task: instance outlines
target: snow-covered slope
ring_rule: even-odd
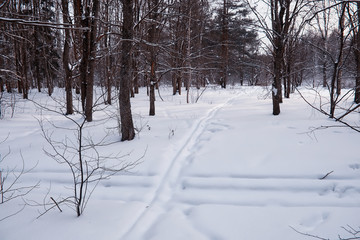
[[[140,131],[135,140],[128,142],[118,142],[99,150],[103,155],[119,153],[126,156],[120,160],[131,162],[140,159],[141,163],[133,169],[100,182],[91,197],[83,215],[78,218],[72,209],[63,205],[62,212],[55,208],[37,219],[43,208],[39,206],[30,206],[49,201],[50,197],[58,199],[72,195],[72,178],[66,165],[60,165],[44,154],[43,149],[50,149],[42,136],[37,119],[42,118],[51,120],[56,126],[66,127],[70,123],[62,116],[46,111],[41,111],[30,102],[18,102],[16,117],[1,119],[0,136],[10,136],[0,146],[2,157],[11,148],[10,154],[1,164],[0,169],[20,169],[22,164],[21,152],[27,169],[34,167],[29,173],[23,175],[17,186],[31,186],[40,181],[40,186],[28,194],[24,198],[29,205],[21,212],[0,222],[0,240],[45,239],[167,240],[182,239],[241,239],[245,240],[276,239],[307,239],[294,230],[327,238],[337,239],[339,233],[343,237],[349,236],[342,226],[360,227],[360,161],[359,150],[360,134],[346,128],[332,128],[311,132],[311,127],[332,124],[331,120],[313,110],[295,93],[281,105],[282,113],[278,116],[271,116],[271,99],[264,98],[267,90],[259,87],[237,87],[225,90],[214,87],[206,90],[198,103],[186,104],[185,96],[172,96],[170,89],[162,88],[161,93],[164,100],[156,99],[156,116],[148,117],[148,102],[145,88],[132,102],[135,124]],[[94,116],[95,120],[86,131],[95,139],[107,135],[110,140],[119,140],[116,127],[116,108],[109,107],[106,111],[96,112]],[[21,198],[0,205],[0,219],[21,209]],[[52,130],[54,139],[62,139],[66,131],[46,125],[47,130]],[[34,101],[52,106],[45,94],[33,94]],[[191,98],[194,102],[199,92],[192,90]],[[324,180],[319,179],[331,172]],[[59,89],[58,96],[64,96]]]

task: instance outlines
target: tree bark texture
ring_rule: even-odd
[[[280,104],[282,101],[282,85],[281,85],[283,77],[283,65],[284,51],[286,43],[286,39],[289,29],[291,23],[290,16],[290,6],[291,0],[271,0],[271,13],[272,27],[273,55],[273,76],[272,91],[273,111],[273,115],[280,115]]]
[[[355,52],[356,69],[356,73],[355,92],[355,103],[359,104],[360,102],[360,2],[357,2],[357,29],[355,37],[356,39],[355,49],[354,54]]]
[[[93,90],[94,82],[95,66],[96,60],[97,32],[97,25],[99,16],[100,0],[93,0],[92,13],[92,17],[90,23],[90,33],[89,50],[88,77],[87,75],[86,102],[85,115],[88,122],[92,122],[93,110]]]
[[[63,54],[63,66],[65,73],[65,80],[66,102],[66,115],[73,114],[73,106],[72,87],[72,74],[69,64],[70,66],[70,46],[71,38],[70,31],[69,29],[65,29],[65,38]],[[68,1],[66,0],[62,0],[63,16],[63,20],[65,24],[66,24],[70,23],[69,18]]]
[[[133,25],[133,0],[122,0],[123,6],[123,14],[122,45],[122,63],[120,72],[121,78],[120,83],[119,104],[120,108],[121,130],[122,136],[121,141],[131,140],[135,137],[135,133],[133,123],[131,110],[130,95],[130,83],[132,76],[132,72],[131,68],[132,64],[131,57],[132,53]]]
[[[223,4],[222,23],[222,66],[222,72],[221,81],[220,83],[222,88],[226,88],[227,84],[229,59],[229,30],[228,21],[229,23],[228,17],[229,13],[227,0],[223,0]]]
[[[149,83],[150,87],[150,102],[149,115],[154,117],[155,113],[155,88],[157,84],[156,72],[157,58],[157,52],[156,54],[157,48],[154,46],[149,46],[150,56],[150,79]],[[148,31],[148,35],[149,43],[155,44],[156,42],[157,33],[158,29],[157,27],[158,9],[159,0],[149,0],[149,11],[151,11],[150,15],[150,19],[152,19],[152,22],[150,26]]]

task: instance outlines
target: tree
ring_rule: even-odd
[[[83,34],[82,51],[82,57],[80,67],[81,91],[81,97],[83,110],[87,119],[87,121],[92,122],[93,102],[93,96],[94,78],[95,70],[96,54],[98,19],[99,15],[100,1],[98,0],[93,0],[92,5],[86,1],[86,4],[81,7],[83,11],[82,27],[84,28]]]
[[[286,47],[291,35],[294,34],[294,28],[292,28],[300,14],[303,19],[305,19],[307,15],[310,11],[304,11],[306,6],[311,6],[312,1],[298,0],[271,0],[269,5],[270,9],[270,13],[271,27],[269,27],[265,16],[264,16],[247,0],[247,3],[257,18],[259,26],[265,33],[271,44],[271,52],[273,61],[273,65],[272,76],[273,74],[272,89],[273,115],[280,115],[280,103],[282,103],[282,81],[284,77],[284,59]],[[301,30],[306,20],[303,20],[298,26],[297,33]],[[266,5],[266,1],[261,1]]]
[[[73,205],[78,217],[82,215],[93,192],[99,182],[105,180],[121,171],[128,170],[136,166],[139,162],[139,160],[132,162],[127,162],[121,159],[126,155],[122,156],[118,153],[116,154],[112,153],[105,156],[99,153],[101,148],[115,143],[107,141],[108,133],[98,139],[100,140],[95,140],[91,135],[91,127],[84,113],[77,111],[77,115],[64,115],[62,108],[61,111],[50,109],[37,103],[35,103],[41,110],[48,111],[63,116],[67,121],[67,127],[59,126],[42,116],[38,120],[43,136],[47,142],[49,147],[44,149],[46,155],[54,159],[57,163],[66,165],[71,175],[72,183],[70,187],[74,193],[70,196],[62,197],[57,200],[52,198],[52,203],[45,204],[45,210],[40,216],[44,214],[53,208],[57,207],[61,210],[59,205],[64,204],[69,204]],[[56,131],[60,131],[63,135],[57,138],[52,134]]]
[[[63,66],[65,73],[65,79],[66,101],[66,114],[73,114],[73,108],[72,81],[72,71],[70,68],[70,48],[71,40],[70,29],[65,29],[65,36],[63,54]],[[62,0],[63,20],[65,25],[70,23],[69,17],[70,17],[69,13],[68,2],[67,0]]]
[[[358,104],[360,103],[360,2],[352,3],[354,6],[355,4],[354,9],[348,8],[349,19],[351,27],[352,37],[352,46],[355,59],[355,70],[356,74],[355,79],[355,85],[354,90],[355,88],[354,102]]]
[[[283,61],[285,46],[287,39],[287,35],[291,24],[290,13],[290,8],[291,0],[271,0],[271,10],[272,32],[272,36],[271,36],[273,47],[273,67],[274,73],[272,87],[273,114],[274,115],[280,115],[280,104],[282,101],[282,86],[281,88],[282,79]]]
[[[334,118],[335,110],[339,97],[341,93],[341,78],[343,63],[343,59],[345,43],[346,40],[344,35],[345,33],[345,27],[344,23],[346,10],[346,2],[343,2],[341,5],[338,17],[338,33],[337,56],[334,57],[336,58],[332,58],[333,67],[332,71],[333,71],[329,88],[330,94],[330,118]]]
[[[22,161],[22,165],[19,170],[15,167],[16,168],[4,170],[3,168],[0,168],[0,208],[5,206],[4,205],[8,202],[12,201],[19,198],[23,199],[29,193],[40,185],[40,181],[33,185],[25,186],[21,184],[21,180],[25,175],[33,170],[36,166],[36,165],[32,168],[28,170],[25,170],[25,162],[23,157],[21,153],[20,153]],[[9,215],[0,216],[0,222],[8,218],[17,214],[23,210],[26,206],[26,203],[19,210]],[[0,154],[0,162],[3,167],[3,161],[9,156],[11,152],[9,147],[9,151],[3,155]],[[0,145],[6,141],[9,136],[4,139],[0,139]]]
[[[229,55],[229,10],[230,4],[229,6],[230,1],[228,0],[223,0],[222,18],[222,22],[221,26],[222,30],[221,39],[221,49],[222,67],[221,86],[226,89],[228,75]]]
[[[328,50],[329,38],[330,24],[330,20],[331,8],[328,8],[327,3],[327,1],[322,1],[318,4],[320,4],[320,9],[317,8],[317,5],[315,5],[315,11],[320,11],[320,13],[315,13],[314,12],[317,25],[319,31],[321,36],[321,40],[322,40],[320,44],[321,48],[323,49],[321,58],[322,70],[323,79],[322,84],[323,87],[327,87],[327,82],[328,60],[328,56],[326,53]]]
[[[155,113],[155,87],[157,83],[156,71],[157,67],[157,49],[156,45],[158,40],[159,34],[158,17],[159,19],[159,0],[148,0],[148,6],[149,16],[150,22],[148,30],[148,40],[149,44],[148,46],[150,67],[149,80],[149,92],[150,102],[149,115],[154,117]]]
[[[131,140],[135,138],[135,133],[133,123],[131,110],[130,95],[130,82],[132,78],[132,72],[131,68],[132,64],[131,57],[132,53],[133,37],[133,29],[134,25],[133,20],[133,0],[122,0],[123,8],[123,21],[121,50],[121,68],[120,72],[121,78],[120,83],[119,102],[120,110],[122,141]]]
[[[170,61],[172,70],[172,76],[173,96],[177,93],[181,96],[182,90],[181,92],[182,84],[184,59],[185,43],[185,39],[186,33],[185,28],[188,24],[185,24],[185,7],[186,0],[182,3],[179,1],[174,1],[169,4],[169,8],[168,12],[173,16],[169,20],[169,26],[168,33],[171,40],[171,44],[172,48],[170,52],[171,53],[170,57]]]

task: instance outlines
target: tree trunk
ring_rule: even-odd
[[[4,86],[4,82],[2,77],[0,77],[0,92],[4,92],[5,91]]]
[[[81,94],[82,79],[81,78],[81,61],[83,53],[82,49],[82,45],[83,41],[82,38],[84,35],[81,31],[77,30],[73,30],[74,41],[73,52],[75,60],[75,62],[80,62],[80,66],[78,63],[75,70],[75,74],[76,76],[78,72],[79,77],[76,77],[75,82],[75,90],[76,94]],[[74,12],[74,22],[76,27],[78,28],[82,27],[82,21],[83,9],[82,0],[74,0],[74,6],[73,4]]]
[[[330,86],[330,118],[334,118],[335,114],[335,110],[338,98],[340,94],[341,88],[341,75],[342,61],[345,42],[344,37],[344,19],[345,15],[346,3],[342,3],[341,14],[339,18],[339,26],[340,34],[339,38],[338,55],[334,62],[333,73]]]
[[[71,38],[69,29],[65,29],[65,40],[63,54],[63,66],[65,73],[65,80],[66,102],[66,115],[73,114],[73,109],[72,88],[72,74],[69,64],[70,66],[70,44]],[[66,24],[70,23],[69,18],[68,1],[66,0],[62,0],[63,16],[63,22]]]
[[[356,38],[355,50],[354,50],[356,62],[356,73],[355,92],[355,100],[354,98],[355,103],[359,104],[360,102],[360,2],[357,2],[357,29],[355,38]]]
[[[111,68],[112,64],[111,57],[112,52],[111,51],[111,43],[110,34],[106,34],[105,37],[104,45],[107,52],[105,59],[105,75],[106,79],[105,84],[106,92],[107,94],[105,104],[107,104],[111,105],[112,103],[111,95],[112,85],[112,77]],[[109,19],[109,8],[110,0],[107,0],[105,6],[105,20],[106,24],[104,30],[105,34],[106,33],[110,32],[111,24],[110,26]]]
[[[281,90],[281,79],[282,61],[283,63],[282,56],[282,50],[281,48],[279,49],[275,49],[275,56],[273,66],[274,64],[274,74],[272,88],[272,93],[273,111],[273,115],[279,115],[280,113],[280,107],[282,91]]]
[[[89,55],[90,55],[89,51],[90,51],[89,47],[90,39],[89,21],[90,21],[90,11],[89,7],[86,7],[85,12],[85,16],[83,20],[82,18],[82,27],[88,29],[83,31],[82,42],[82,57],[80,65],[80,78],[81,84],[80,88],[81,92],[81,97],[82,111],[85,112],[86,106],[86,100],[88,76]]]
[[[23,99],[28,99],[28,95],[29,87],[27,73],[27,52],[26,43],[24,39],[21,44],[22,46],[21,50],[22,68],[22,87]]]
[[[287,59],[286,64],[284,64],[285,69],[284,86],[284,97],[286,98],[290,98],[291,88],[291,79],[292,73],[291,75],[292,61],[292,57],[293,51],[291,46],[290,45],[293,43],[289,43],[289,49],[288,50]]]
[[[336,94],[339,95],[341,94],[342,82],[342,76],[343,58],[343,50],[341,50],[341,54],[339,54],[338,63],[339,70],[338,70],[336,82]],[[345,25],[344,27],[345,17],[345,11],[347,3],[344,3],[343,1],[341,8],[342,6],[340,20],[339,24],[340,30],[340,37],[341,45],[344,45],[344,37]],[[344,48],[344,46],[341,46],[341,48]]]
[[[187,79],[186,83],[187,95],[187,103],[191,102],[190,101],[189,97],[191,84],[192,78],[191,61],[190,57],[191,53],[191,25],[192,11],[190,1],[188,3],[188,9],[189,7],[188,13],[189,17],[188,15],[187,38],[187,52],[186,50],[187,59],[186,63],[187,69]]]
[[[149,115],[154,117],[155,113],[155,88],[157,84],[156,73],[156,67],[157,61],[156,57],[157,53],[156,54],[157,49],[153,46],[149,46],[150,56],[150,83],[149,81],[150,87],[150,102]],[[158,15],[157,10],[158,12],[158,0],[149,0],[149,11],[153,11],[150,14],[150,19],[152,19],[152,22],[148,31],[148,34],[149,42],[155,45],[157,33],[157,23],[156,23]]]
[[[120,74],[121,75],[120,86],[119,99],[120,113],[121,123],[122,141],[131,140],[135,137],[135,133],[133,123],[131,111],[130,94],[130,82],[132,77],[131,64],[131,54],[133,34],[133,0],[122,0],[123,6],[123,20],[122,39],[123,37],[122,46],[122,62]]]
[[[94,76],[95,72],[96,54],[96,49],[97,41],[96,43],[97,33],[97,24],[99,16],[100,0],[93,0],[91,24],[90,27],[90,32],[89,51],[89,55],[88,72],[86,90],[86,100],[85,115],[88,122],[92,122],[93,110],[93,98]]]
[[[227,0],[223,0],[223,5],[222,24],[222,62],[223,60],[222,73],[221,81],[220,83],[222,88],[226,88],[227,84],[229,59],[229,48],[228,44],[229,38],[228,13],[228,4]]]
[[[290,6],[291,0],[283,0],[285,1],[277,0],[271,0],[271,10],[272,32],[273,56],[273,78],[272,91],[273,111],[273,115],[280,115],[280,103],[282,103],[282,84],[283,72],[282,74],[283,66],[284,51],[287,40],[287,37],[291,23],[292,19],[290,19]]]
[[[41,92],[41,88],[42,86],[41,82],[40,67],[40,62],[39,55],[40,57],[40,52],[37,46],[39,46],[39,42],[38,38],[39,32],[38,34],[39,29],[38,27],[34,27],[34,34],[33,32],[34,39],[34,43],[33,43],[35,47],[34,48],[33,55],[34,53],[34,62],[33,62],[35,69],[35,76],[38,92]]]

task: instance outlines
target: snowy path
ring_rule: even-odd
[[[145,89],[133,102],[135,125],[141,130],[134,141],[118,143],[101,149],[104,153],[125,153],[124,161],[143,160],[136,168],[99,183],[90,200],[85,212],[80,218],[76,218],[73,209],[63,206],[63,213],[55,209],[39,219],[35,219],[42,207],[26,207],[24,211],[0,224],[1,240],[22,240],[31,235],[35,239],[124,240],[257,240],[263,239],[276,240],[282,239],[301,240],[306,239],[291,228],[328,239],[349,238],[342,226],[359,227],[360,204],[360,158],[358,154],[360,135],[345,128],[333,128],[309,133],[309,128],[332,124],[331,120],[309,108],[296,93],[282,105],[282,114],[276,117],[271,115],[271,99],[265,98],[267,90],[260,87],[236,87],[224,90],[215,87],[208,89],[197,104],[185,104],[183,96],[172,96],[172,88],[164,91],[164,101],[157,101],[157,116],[148,118],[148,99]],[[59,198],[71,196],[72,177],[66,166],[58,164],[43,154],[42,147],[47,146],[38,128],[38,123],[33,115],[37,110],[30,104],[23,108],[28,111],[20,114],[15,119],[2,119],[0,133],[4,136],[11,133],[5,144],[0,145],[0,154],[8,151],[9,144],[12,152],[0,168],[5,169],[8,163],[10,169],[15,165],[21,166],[20,151],[25,157],[27,167],[36,166],[30,173],[22,177],[21,182],[27,185],[41,180],[41,187],[27,196],[30,201],[43,202],[50,197]],[[109,119],[104,126],[97,124],[91,128],[90,136],[101,136],[110,133],[109,138],[118,139],[116,119]],[[16,201],[0,209],[0,217],[17,211],[19,207]],[[46,116],[61,126],[68,123],[60,116],[50,113]],[[99,112],[98,118],[107,119],[107,113]],[[63,138],[63,132],[55,131],[56,137]],[[319,180],[329,172],[333,172],[324,179]],[[195,89],[191,98],[197,98]],[[45,100],[47,95],[39,95]]]
[[[295,161],[294,168],[287,166],[292,158],[280,153],[280,159],[276,159],[276,149],[266,148],[267,142],[271,141],[270,137],[278,131],[279,122],[273,116],[269,116],[269,121],[262,126],[263,119],[259,124],[258,129],[249,129],[247,125],[247,112],[243,103],[244,99],[235,96],[224,104],[219,105],[211,109],[205,116],[195,123],[183,141],[175,147],[179,150],[166,155],[172,160],[165,172],[162,174],[160,182],[147,208],[142,211],[121,239],[129,240],[148,239],[183,239],[189,237],[193,239],[237,239],[233,233],[226,233],[221,224],[230,225],[230,232],[237,229],[233,221],[229,222],[221,218],[230,217],[232,213],[226,213],[226,209],[240,210],[239,215],[243,212],[261,219],[261,215],[284,214],[284,219],[292,215],[303,220],[292,223],[302,231],[315,229],[331,217],[327,208],[334,208],[345,214],[344,208],[352,212],[354,208],[358,210],[360,206],[359,200],[360,194],[359,176],[353,175],[337,175],[337,179],[325,180],[319,180],[325,170],[297,169]],[[242,229],[241,234],[259,239],[255,233],[258,226],[253,224],[251,229]],[[304,143],[300,141],[292,147],[295,151],[301,149]],[[284,224],[282,231],[292,232],[296,235],[288,226]],[[304,217],[298,212],[312,213],[311,217]],[[293,127],[289,124],[284,131],[294,131]],[[307,157],[305,152],[303,156],[293,156],[294,160]],[[240,222],[247,221],[247,217],[237,217]],[[248,138],[247,132],[256,133],[251,135],[256,139]],[[252,159],[244,159],[245,156],[252,156]],[[254,117],[250,117],[248,121],[254,121]],[[303,160],[302,164],[306,165],[307,160]],[[239,142],[233,141],[238,136]],[[270,226],[275,223],[264,223]],[[276,227],[281,223],[275,222]],[[241,144],[242,140],[248,144]],[[280,237],[275,235],[271,239]],[[248,149],[251,153],[245,154]],[[336,211],[331,216],[336,216]]]
[[[166,203],[170,201],[175,191],[181,183],[180,181],[182,177],[182,169],[191,162],[192,155],[194,154],[195,148],[198,143],[200,138],[206,130],[210,124],[212,119],[220,109],[230,104],[233,98],[231,98],[224,103],[218,105],[209,110],[206,115],[198,120],[193,126],[189,132],[180,143],[175,146],[179,149],[166,155],[171,161],[169,165],[160,178],[159,184],[154,193],[151,201],[148,207],[141,212],[134,222],[121,239],[139,239],[146,229],[147,231],[146,222],[152,223],[151,221],[159,217],[163,212],[159,212],[155,215],[151,208],[157,208],[162,206]]]

